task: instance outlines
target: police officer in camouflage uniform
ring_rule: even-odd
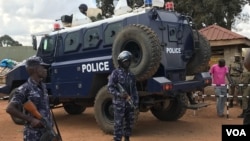
[[[250,84],[250,71],[246,71],[248,72],[244,72],[241,74],[240,81],[241,84],[245,84],[244,85],[242,88],[243,93],[242,98],[242,113],[237,117],[240,118],[244,118],[248,103],[248,98],[250,95],[250,87],[246,84]]]
[[[49,105],[48,93],[45,85],[42,81],[47,77],[47,72],[46,67],[48,67],[48,64],[46,64],[38,57],[30,57],[26,62],[26,69],[30,77],[28,79],[26,83],[17,88],[12,99],[10,101],[7,107],[6,112],[13,116],[21,119],[27,122],[25,123],[24,128],[24,135],[23,137],[24,141],[40,141],[41,136],[45,133],[45,129],[42,125],[41,121],[37,119],[32,115],[30,113],[26,112],[28,114],[24,114],[24,113],[19,111],[16,107],[20,107],[21,106],[28,101],[30,101],[34,103],[37,108],[38,112],[45,118],[53,124]]]
[[[250,125],[250,98],[248,98],[248,102],[247,109],[245,111],[244,119],[243,120],[243,124],[246,125]]]
[[[240,78],[240,76],[243,71],[243,67],[242,62],[240,56],[241,55],[235,55],[234,58],[235,56],[235,60],[233,64],[229,66],[231,67],[229,68],[230,76],[232,79],[234,84],[237,84],[235,85],[239,84]],[[236,97],[238,92],[240,91],[238,90],[237,92],[236,85],[235,87],[234,85],[230,87],[230,91],[232,96],[235,97]],[[234,98],[230,99],[230,101],[229,106],[232,107],[233,107],[233,102]]]
[[[114,141],[121,141],[123,135],[125,137],[125,141],[129,141],[135,118],[135,111],[128,102],[127,100],[131,98],[135,106],[138,107],[139,98],[136,86],[136,80],[134,75],[130,72],[129,67],[131,62],[132,56],[133,55],[129,52],[127,51],[123,51],[118,55],[118,59],[119,67],[112,72],[110,78],[109,76],[108,88],[109,92],[113,95],[114,117]],[[124,88],[127,93],[128,94],[121,93],[117,85],[118,83]]]

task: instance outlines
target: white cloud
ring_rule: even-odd
[[[1,25],[0,32],[0,37],[6,34],[11,36],[14,39],[25,45],[31,46],[31,39],[30,34],[40,32],[51,30],[56,19],[60,19],[61,15],[71,15],[74,11],[78,10],[78,6],[83,3],[87,4],[91,8],[96,7],[95,0],[54,0],[50,1],[46,0],[26,0],[22,1],[18,0],[0,0],[0,21]]]
[[[240,23],[236,25],[237,31],[234,31],[233,29],[233,31],[238,33],[249,38],[250,40],[250,22],[245,23],[243,22]],[[250,7],[247,3],[247,5],[245,5],[242,11],[242,13],[248,13],[250,16]]]

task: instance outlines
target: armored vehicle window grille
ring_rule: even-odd
[[[168,29],[169,33],[169,37],[168,35],[169,39],[169,41],[172,42],[176,42],[177,40],[177,29],[178,28],[169,26],[169,31]]]
[[[43,53],[48,54],[46,53],[51,53],[54,49],[54,42],[53,38],[48,38],[44,39],[44,40],[42,45]]]
[[[100,40],[101,40],[100,37],[99,31],[98,28],[91,28],[93,29],[89,29],[85,32],[83,38],[84,44],[83,48],[84,46],[84,49],[88,49],[97,47]]]
[[[105,37],[104,35],[105,41],[105,45],[109,45],[113,43],[115,37],[118,33],[123,27],[123,23],[121,22],[116,22],[118,23],[113,23],[108,25],[105,31]]]
[[[79,39],[80,37],[80,33],[78,30],[77,32],[73,32],[69,33],[68,34],[65,39],[65,45],[64,52],[66,53],[70,52],[74,52],[78,50],[79,48],[77,47],[80,47],[81,43]]]

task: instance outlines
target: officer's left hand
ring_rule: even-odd
[[[43,127],[43,125],[41,121],[42,120],[35,119],[37,118],[32,118],[30,122],[31,126],[34,128],[39,128]]]

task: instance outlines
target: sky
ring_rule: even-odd
[[[78,10],[78,6],[83,3],[87,4],[89,8],[96,8],[95,1],[96,0],[40,0],[0,0],[0,36],[7,35],[11,36],[12,38],[25,46],[31,46],[31,34],[52,30],[54,24],[56,19],[60,19],[61,15],[71,15],[74,11]],[[247,37],[250,38],[250,23],[241,23],[236,26],[240,30],[236,32]],[[243,12],[248,12],[250,15],[250,6],[246,5],[243,10]]]
[[[15,40],[24,45],[31,46],[31,33],[37,33],[45,31],[48,31],[52,29],[56,19],[60,19],[61,15],[71,15],[74,11],[78,10],[78,6],[83,3],[87,4],[89,8],[96,8],[95,1],[96,0],[41,0],[0,0],[0,36],[7,35],[11,36]]]
[[[238,31],[234,31],[240,34],[249,38],[250,40],[250,22],[246,23],[240,23],[237,25]],[[250,6],[249,5],[245,5],[243,8],[242,13],[248,13],[250,16]]]

